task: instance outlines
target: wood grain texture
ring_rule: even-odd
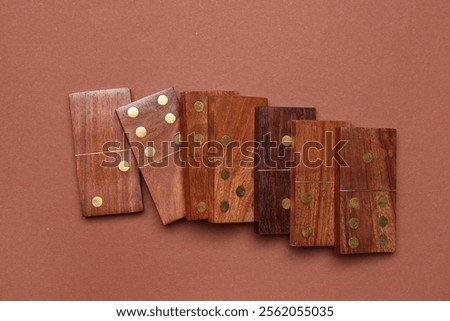
[[[259,144],[256,150],[257,154],[255,161],[255,199],[254,210],[255,232],[261,234],[288,234],[290,222],[290,186],[290,173],[289,164],[292,160],[291,146],[282,143],[282,137],[291,136],[291,120],[312,120],[316,118],[316,112],[315,108],[296,107],[261,107],[256,107],[255,118],[255,141]]]
[[[182,156],[183,160],[192,160],[187,163],[185,174],[185,186],[186,216],[187,220],[197,220],[208,219],[210,205],[208,201],[208,183],[207,179],[208,169],[204,160],[198,159],[198,157],[208,156],[203,153],[203,148],[208,139],[208,96],[229,96],[239,94],[235,91],[191,91],[189,92],[181,92],[180,97],[180,105],[182,114],[181,123],[181,133],[184,141],[183,144]]]
[[[337,142],[335,132],[336,128],[352,126],[350,122],[340,121],[301,121],[292,121],[293,152],[300,154],[301,164],[291,169],[291,196],[293,204],[291,208],[290,245],[299,247],[322,246],[334,246],[334,213],[335,171],[338,165],[332,156],[337,157],[332,151]]]
[[[210,168],[210,173],[208,179],[215,179],[212,183],[215,187],[211,190],[213,197],[209,200],[212,205],[212,209],[210,212],[209,221],[215,223],[233,223],[254,222],[254,197],[253,166],[251,166],[251,162],[244,167],[239,161],[233,161],[230,167],[224,164],[216,168]],[[223,179],[223,171],[228,171],[227,178]]]
[[[210,140],[208,157],[210,162],[218,162],[216,167],[211,165],[208,171],[209,201],[213,206],[209,214],[208,221],[216,223],[254,222],[253,209],[254,193],[253,189],[254,145],[254,127],[255,107],[260,106],[267,106],[268,102],[266,98],[235,96],[209,96],[208,131]],[[227,179],[223,179],[223,169],[228,170]],[[224,143],[224,137],[229,137],[230,143]]]
[[[379,128],[342,128],[336,132],[339,139],[348,141],[347,145],[342,151],[341,155],[348,164],[348,167],[340,167],[336,172],[336,180],[338,188],[336,192],[336,251],[343,254],[395,252],[396,246],[396,159],[397,137],[395,129]]]
[[[141,186],[136,161],[132,155],[127,141],[123,139],[123,134],[115,114],[115,110],[118,106],[129,103],[131,99],[129,88],[114,89],[74,93],[69,95],[73,132],[76,167],[82,214],[87,217],[115,214],[139,212],[143,210]],[[126,171],[122,171],[117,167],[121,161],[126,161],[131,167]],[[114,148],[107,150],[108,142],[114,143]],[[92,200],[101,197],[101,205]]]
[[[231,141],[227,147],[233,146],[231,155],[229,148],[225,148],[224,156],[230,159],[240,159],[248,156],[253,153],[248,153],[234,146],[241,145],[245,143],[251,143],[246,151],[254,151],[254,126],[255,108],[258,106],[268,106],[267,98],[238,96],[213,96],[209,98],[209,114],[208,118],[209,136],[210,141],[214,141],[220,143],[225,136],[230,137]],[[234,142],[237,144],[232,144]]]
[[[124,132],[128,135],[128,139],[132,147],[133,152],[139,164],[139,168],[149,190],[163,224],[167,224],[185,217],[184,176],[184,166],[180,154],[180,146],[175,143],[175,138],[180,132],[180,110],[178,101],[174,88],[169,88],[118,108],[116,111]],[[138,114],[134,117],[129,116],[130,110],[138,110]],[[150,146],[156,152],[152,155],[145,152]],[[143,137],[139,137],[138,133],[142,128],[146,128]]]
[[[272,170],[268,171],[261,170],[255,171],[255,175],[254,188],[255,192],[254,219],[255,222],[254,231],[259,234],[289,234],[290,216],[291,197],[290,192],[290,169],[285,169],[276,171]],[[288,201],[288,207],[284,202]]]

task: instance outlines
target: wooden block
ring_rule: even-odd
[[[183,160],[188,160],[185,172],[185,182],[186,218],[189,220],[195,220],[208,219],[210,204],[208,204],[208,186],[207,175],[208,171],[205,160],[198,159],[198,157],[208,156],[202,152],[208,139],[208,96],[226,96],[237,95],[238,93],[234,91],[193,91],[191,92],[182,92],[180,102],[182,114],[181,125],[181,134],[184,140],[183,145],[182,156]]]
[[[347,163],[348,167],[339,167],[336,173],[337,190],[336,197],[336,251],[342,254],[369,253],[394,252],[396,248],[396,213],[395,209],[396,201],[396,130],[384,128],[373,129],[369,128],[341,128],[338,132],[338,140],[349,141],[341,153],[342,157]]]
[[[124,138],[114,110],[119,106],[130,102],[130,92],[128,88],[114,89],[75,93],[69,95],[72,123],[77,174],[82,214],[87,217],[114,214],[139,212],[143,210],[142,197],[139,174],[136,162],[131,153],[129,144]]]
[[[334,246],[334,214],[335,172],[338,165],[340,145],[336,139],[336,129],[340,127],[349,127],[352,123],[343,121],[292,121],[293,152],[298,154],[301,161],[299,165],[292,168],[291,173],[291,196],[293,204],[291,208],[290,245],[299,247],[322,246]]]
[[[290,222],[290,163],[292,162],[291,143],[291,120],[296,120],[315,119],[316,112],[314,108],[292,107],[257,107],[255,117],[255,139],[258,144],[257,151],[257,158],[255,162],[256,169],[255,174],[255,203],[254,208],[255,232],[261,234],[288,234]]]
[[[208,130],[210,142],[208,144],[208,156],[210,163],[208,171],[209,203],[213,205],[209,214],[208,221],[216,223],[253,222],[253,179],[252,175],[255,149],[254,144],[254,119],[256,106],[268,106],[267,98],[235,96],[213,96],[209,98]],[[227,169],[228,174],[224,174],[223,169]]]
[[[139,163],[139,167],[163,223],[168,224],[185,216],[184,180],[183,165],[180,155],[180,135],[180,109],[174,88],[169,88],[118,108],[116,111],[124,132],[126,133],[134,154]]]

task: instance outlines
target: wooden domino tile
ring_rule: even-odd
[[[291,132],[291,120],[312,120],[316,118],[316,112],[315,108],[296,107],[269,107],[257,107],[255,117],[255,139],[257,143],[257,159],[255,159],[255,178],[254,182],[255,196],[254,210],[255,232],[261,234],[289,234],[291,197],[290,192],[290,167],[293,160],[291,150],[292,141]]]
[[[69,95],[73,132],[76,166],[77,175],[82,214],[87,217],[114,214],[139,212],[143,210],[142,197],[139,174],[135,159],[131,153],[128,143],[124,138],[120,125],[117,121],[115,111],[117,107],[130,102],[130,91],[126,88],[114,89],[74,93]]]
[[[127,135],[134,154],[139,164],[139,168],[151,195],[163,224],[167,224],[185,217],[184,172],[184,164],[180,155],[180,107],[174,88],[169,88],[120,107],[116,111],[123,130]]]
[[[208,130],[208,96],[226,96],[237,95],[238,93],[234,91],[191,91],[180,93],[180,102],[182,115],[181,124],[181,135],[183,138],[183,147],[182,154],[183,160],[187,161],[185,173],[185,186],[186,216],[187,220],[197,220],[208,219],[210,207],[208,195],[208,182],[207,178],[208,172],[205,144],[209,141]]]
[[[348,142],[341,154],[344,160],[348,163],[348,167],[340,167],[336,173],[336,180],[338,188],[336,195],[336,251],[342,254],[369,253],[385,253],[394,252],[396,248],[396,154],[397,138],[395,129],[379,128],[341,128],[338,132],[338,139]]]
[[[339,121],[292,121],[293,152],[299,156],[301,162],[291,170],[291,197],[293,204],[291,208],[290,245],[300,247],[323,246],[334,246],[334,215],[335,171],[338,166],[337,159],[339,159],[339,147],[335,132],[337,128],[351,126],[351,122]]]
[[[254,222],[253,203],[254,198],[253,185],[253,166],[255,149],[254,142],[255,107],[268,105],[267,98],[235,96],[213,96],[209,98],[208,130],[210,142],[208,144],[208,157],[210,164],[208,171],[209,201],[212,205],[208,218],[209,222],[218,223],[229,223]]]

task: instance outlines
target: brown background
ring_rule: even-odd
[[[2,153],[0,160],[0,299],[99,299],[132,300],[309,299],[408,299],[450,299],[450,173],[447,169],[450,157],[450,2],[445,1],[112,1],[20,1],[3,1],[0,6],[0,90]],[[355,126],[396,127],[399,132],[398,185],[398,251],[393,255],[338,256],[328,248],[298,249],[289,247],[287,237],[261,237],[254,234],[250,224],[222,226],[181,221],[164,228],[156,214],[148,192],[144,191],[145,212],[137,215],[88,219],[80,217],[67,95],[72,92],[124,86],[131,88],[134,100],[172,85],[178,90],[224,89],[239,90],[242,94],[267,96],[272,105],[315,105],[320,119],[352,120]]]

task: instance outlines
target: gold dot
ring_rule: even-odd
[[[125,172],[129,170],[130,168],[130,164],[126,161],[121,161],[118,166],[119,170],[123,172]]]
[[[357,229],[359,226],[359,219],[354,217],[352,218],[348,221],[348,223],[351,229]]]
[[[379,236],[379,244],[383,246],[387,244],[389,241],[388,237],[384,234],[383,234]]]
[[[167,104],[168,102],[168,97],[166,95],[162,94],[163,95],[158,96],[157,100],[159,105],[163,106]]]
[[[204,109],[204,103],[201,101],[196,101],[194,104],[194,109],[198,112],[202,112]]]
[[[206,203],[204,202],[200,202],[198,203],[197,203],[196,207],[198,212],[201,213],[205,211],[206,209]]]
[[[225,169],[223,169],[220,173],[221,178],[225,180],[229,178],[230,177],[230,173],[229,170]]]
[[[308,238],[310,237],[312,233],[311,234],[311,230],[309,226],[304,226],[302,229],[302,235],[304,238]]]
[[[223,146],[227,146],[231,141],[231,137],[227,135],[224,135],[221,140],[221,142]]]
[[[282,137],[282,144],[287,147],[292,145],[292,138],[288,135],[286,135]]]
[[[358,247],[359,246],[359,242],[358,238],[354,237],[350,237],[349,241],[348,239],[348,244],[350,248],[354,249]]]
[[[203,145],[204,140],[204,136],[201,134],[195,134],[194,137],[194,142],[201,145],[202,143]]]
[[[373,156],[369,151],[368,153],[364,153],[363,155],[363,159],[362,157],[364,163],[369,163],[373,160]]]
[[[284,198],[281,203],[283,209],[290,209],[290,199],[288,198]]]
[[[377,201],[378,205],[383,208],[388,204],[388,200],[387,196],[383,195],[379,197]]]
[[[167,113],[165,116],[165,121],[169,124],[173,124],[176,120],[176,116],[172,113]]]
[[[243,197],[245,194],[245,188],[242,186],[238,186],[236,190],[236,195],[239,197]]]
[[[156,151],[154,147],[150,146],[144,149],[144,154],[148,157],[154,157],[154,156],[156,153]]]
[[[226,201],[222,201],[220,204],[220,210],[223,212],[227,212],[229,208],[229,203]]]
[[[130,118],[136,118],[139,114],[139,110],[138,108],[133,106],[133,107],[128,108],[127,113]]]
[[[380,226],[380,227],[384,227],[387,226],[388,222],[388,218],[385,216],[381,216],[380,218],[379,216],[378,222]]]
[[[311,201],[312,200],[312,196],[307,192],[306,192],[302,194],[301,198],[301,202],[304,204],[309,204]]]
[[[147,135],[147,131],[146,128],[141,126],[142,127],[138,127],[135,132],[137,137],[142,138],[146,136]]]
[[[355,197],[354,197],[349,200],[349,204],[351,208],[358,209],[360,208],[360,202],[359,198]]]
[[[179,133],[174,136],[174,140],[175,144],[180,146],[181,144],[182,146],[182,137],[180,133]]]
[[[103,199],[99,196],[96,196],[92,198],[92,204],[93,206],[99,208],[97,207],[101,207],[103,203]]]

